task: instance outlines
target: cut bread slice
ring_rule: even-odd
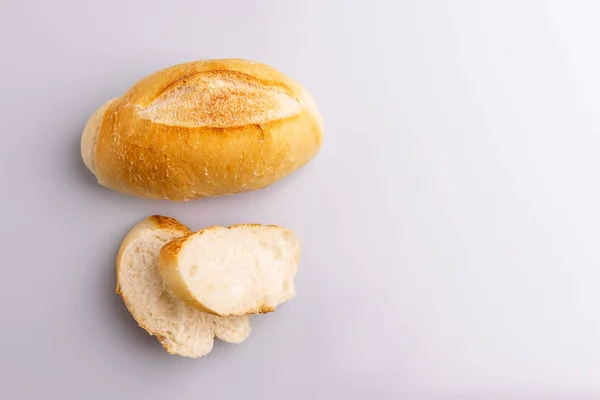
[[[298,269],[300,253],[300,242],[291,231],[278,226],[246,225],[236,225],[228,228],[220,227],[212,227],[169,242],[161,249],[159,257],[159,271],[169,287],[181,300],[198,309],[219,316],[236,316],[248,314],[273,312],[277,306],[295,296],[294,278]]]
[[[126,236],[119,251],[117,259],[117,293],[121,295],[129,311],[140,326],[152,335],[156,336],[158,340],[169,353],[194,358],[208,354],[213,348],[214,336],[229,343],[240,343],[248,337],[250,328],[248,316],[220,318],[188,306],[171,293],[158,271],[158,257],[160,249],[169,241],[191,233],[189,229],[174,219],[160,216],[152,216],[138,223]]]

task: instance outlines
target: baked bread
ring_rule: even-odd
[[[294,278],[298,269],[300,253],[300,242],[292,232],[284,228],[276,226],[246,225],[238,225],[227,228],[221,227],[212,227],[174,240],[162,247],[159,257],[159,271],[169,287],[181,300],[198,309],[215,315],[226,316],[271,312],[280,304],[290,299],[295,295]]]
[[[157,265],[159,250],[165,243],[192,232],[188,228],[173,219],[160,216],[152,216],[140,222],[127,234],[120,248],[117,259],[117,293],[121,295],[129,311],[140,326],[152,335],[156,336],[158,340],[169,353],[194,358],[208,354],[212,349],[215,336],[224,341],[232,343],[240,343],[246,339],[250,332],[249,317],[245,316],[221,318],[202,312],[183,303],[169,291],[158,271]]]
[[[302,86],[273,68],[260,63],[239,59],[223,59],[192,62],[170,67],[141,79],[120,98],[110,100],[96,111],[85,126],[81,140],[81,153],[86,166],[95,174],[99,183],[114,190],[146,198],[186,200],[208,196],[224,195],[263,188],[281,179],[309,162],[320,150],[322,138],[322,121],[312,98]]]

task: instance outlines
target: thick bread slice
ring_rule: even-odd
[[[212,227],[169,242],[161,249],[159,257],[159,271],[172,291],[182,300],[195,308],[220,316],[228,316],[271,312],[280,304],[295,296],[294,277],[298,269],[300,252],[300,242],[292,232],[284,228],[276,226],[246,225],[236,225],[228,228],[220,227]]]
[[[221,318],[200,311],[185,304],[169,291],[158,270],[157,263],[160,248],[169,241],[191,233],[189,229],[174,219],[160,216],[152,216],[138,223],[126,236],[119,251],[117,261],[117,293],[121,295],[128,309],[138,324],[152,335],[155,335],[164,348],[170,353],[192,358],[200,357],[209,353],[212,349],[215,336],[224,341],[232,343],[240,343],[248,337],[250,329],[248,316]]]

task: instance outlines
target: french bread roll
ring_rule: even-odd
[[[271,67],[260,63],[239,59],[223,59],[192,62],[174,66],[152,74],[135,83],[122,97],[109,100],[92,115],[84,129],[81,140],[81,153],[85,164],[95,175],[100,184],[117,191],[146,198],[180,200],[230,194],[263,188],[283,178],[308,163],[320,150],[322,138],[322,121],[311,95],[296,82]]]
[[[220,316],[230,316],[270,312],[275,310],[278,305],[289,300],[295,296],[294,278],[298,270],[300,253],[300,241],[290,230],[277,226],[251,225],[236,225],[228,228],[220,227],[212,227],[171,241],[161,248],[159,256],[159,270],[167,285],[178,298],[196,309]]]
[[[117,257],[117,292],[122,298],[126,306],[138,325],[157,338],[168,353],[191,358],[203,357],[213,349],[214,336],[229,343],[241,343],[247,338],[251,330],[248,316],[221,318],[200,311],[183,303],[168,288],[158,270],[158,257],[160,248],[171,240],[190,234],[191,230],[174,219],[160,216],[152,216],[142,221],[132,228],[123,241]]]

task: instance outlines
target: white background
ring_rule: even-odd
[[[0,6],[0,84],[2,240],[0,399],[182,399],[186,398],[335,399],[600,399],[600,225],[598,177],[600,166],[600,1],[423,1],[212,1],[107,0],[1,1]],[[79,137],[86,119],[107,99],[121,94],[138,79],[159,69],[191,59],[241,57],[268,63],[305,85],[313,94],[325,120],[325,145],[315,161],[288,179],[259,192],[183,203],[141,200],[99,187],[79,158]],[[253,317],[253,335],[241,346],[218,344],[210,355],[197,361],[169,355],[136,325],[115,293],[114,261],[125,233],[142,218],[157,213],[176,217],[193,228],[251,222],[280,224],[294,229],[304,242],[297,297],[270,315]]]

